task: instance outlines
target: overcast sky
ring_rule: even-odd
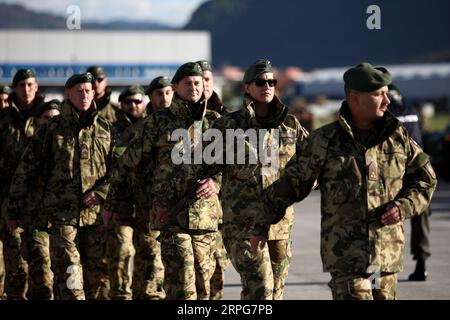
[[[67,8],[71,5],[78,5],[81,10],[81,20],[85,19],[90,21],[103,22],[118,19],[122,19],[136,21],[157,21],[177,27],[182,26],[189,21],[190,16],[197,7],[207,0],[37,0],[33,1],[25,0],[0,0],[0,2],[7,3],[21,4],[26,7],[35,11],[48,12],[62,16],[66,16]]]

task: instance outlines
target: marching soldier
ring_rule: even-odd
[[[57,295],[63,299],[97,299],[101,285],[102,271],[107,269],[102,260],[104,248],[104,234],[99,213],[101,204],[106,197],[108,187],[106,183],[113,142],[111,138],[110,123],[97,114],[92,86],[94,79],[90,73],[74,74],[65,83],[66,100],[61,108],[61,115],[53,118],[40,127],[26,149],[14,177],[14,181],[10,193],[9,218],[16,217],[23,211],[24,198],[33,191],[33,182],[39,177],[43,177],[43,197],[38,200],[43,215],[48,216],[51,224],[52,259],[55,275]]]
[[[265,241],[270,225],[284,216],[285,208],[295,202],[303,199],[309,194],[316,178],[319,184],[322,197],[321,216],[321,253],[324,271],[331,272],[330,288],[334,299],[397,299],[397,274],[402,271],[404,242],[403,221],[421,213],[428,207],[436,184],[436,177],[428,157],[399,122],[387,109],[390,102],[387,95],[391,76],[386,68],[376,68],[365,62],[346,71],[344,76],[346,99],[342,105],[338,120],[313,132],[306,141],[298,146],[302,151],[291,160],[278,181],[268,188],[263,199],[264,209],[253,226],[252,248],[256,251],[259,245]]]

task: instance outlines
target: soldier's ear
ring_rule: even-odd
[[[250,84],[246,83],[245,82],[244,87],[245,93],[249,93],[249,90]]]

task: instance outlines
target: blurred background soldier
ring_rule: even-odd
[[[12,178],[23,152],[30,139],[34,134],[37,127],[36,120],[34,117],[36,110],[44,101],[44,97],[38,92],[38,84],[35,72],[30,69],[19,69],[13,77],[12,86],[14,92],[9,96],[10,107],[2,110],[0,118],[0,175],[2,179],[0,197],[3,207],[2,211],[6,210],[6,202]],[[5,226],[0,227],[1,236],[4,240],[4,255],[6,271],[5,288],[8,299],[26,299],[27,289],[28,265],[21,252],[23,244],[22,234],[25,226],[13,226],[7,231]],[[3,211],[0,220],[5,219]]]
[[[101,224],[100,205],[106,197],[108,187],[106,181],[113,143],[110,131],[110,123],[98,115],[93,101],[94,93],[92,86],[94,79],[90,73],[74,74],[65,83],[66,100],[61,108],[61,115],[42,125],[28,146],[16,171],[10,195],[10,207],[15,209],[8,212],[10,218],[23,211],[23,200],[28,194],[33,192],[32,182],[39,177],[44,177],[44,186],[43,197],[39,199],[44,214],[50,218],[51,227],[52,261],[58,297],[62,299],[92,299],[99,298],[102,274],[107,267],[103,265],[104,247],[104,230]]]
[[[426,281],[428,273],[427,275],[425,260],[431,255],[430,244],[430,236],[429,217],[431,214],[431,209],[429,206],[422,214],[411,218],[411,237],[410,242],[411,252],[416,263],[415,271],[409,275],[408,280],[411,281]],[[389,109],[403,125],[407,130],[412,139],[414,139],[423,149],[421,125],[419,121],[419,115],[416,109],[412,106],[403,102],[402,96],[398,87],[394,84],[390,84],[388,94],[391,101]]]
[[[223,241],[223,214],[219,220],[219,229],[216,234],[215,244],[213,250],[215,265],[210,283],[210,300],[219,300],[223,298],[223,290],[225,278],[225,271],[229,264],[228,254],[227,253]],[[206,60],[201,60],[197,62],[201,67],[204,89],[204,96],[207,101],[207,108],[223,114],[226,110],[222,103],[222,102],[217,93],[213,90],[214,86],[214,79],[210,63]],[[219,195],[219,201],[220,199],[220,193]]]
[[[223,114],[226,110],[218,94],[214,90],[214,77],[212,72],[212,68],[210,64],[207,60],[201,60],[196,62],[201,66],[202,70],[202,75],[204,86],[204,96],[206,100],[207,98],[208,104],[208,109],[215,111],[221,114]]]
[[[161,76],[153,79],[150,84],[146,92],[145,92],[148,96],[150,100],[147,106],[147,113],[151,113],[156,110],[169,107],[172,101],[173,95],[174,94],[170,80],[166,77]]]
[[[23,241],[23,256],[28,263],[29,269],[29,274],[28,278],[29,288],[27,297],[31,299],[49,300],[53,300],[53,273],[51,269],[50,244],[48,216],[44,215],[40,206],[43,195],[44,186],[42,176],[38,176],[33,182],[33,192],[26,194],[26,204],[23,212],[17,212],[17,215],[10,215],[15,211],[15,207],[8,207],[7,213],[8,219],[8,225],[19,226],[24,226]],[[38,127],[42,126],[47,120],[60,114],[60,101],[56,99],[40,104],[35,113],[35,120]],[[12,197],[23,191],[15,189],[16,185],[14,177],[11,186],[11,191]]]
[[[113,240],[108,242],[109,249],[111,286],[111,299],[164,299],[165,295],[163,287],[164,281],[164,269],[161,258],[160,244],[158,240],[159,232],[150,230],[148,210],[144,210],[140,204],[145,203],[150,193],[145,192],[143,179],[147,178],[145,168],[141,168],[143,171],[136,172],[131,179],[134,190],[132,198],[122,205],[127,208],[114,214],[104,209],[102,213],[105,225],[113,224]],[[123,91],[119,97],[121,109],[118,113],[118,120],[113,126],[113,137],[115,141],[115,149],[118,157],[122,154],[130,142],[136,135],[140,135],[143,127],[143,121],[146,116],[146,107],[143,100],[145,90],[140,86],[131,86]],[[112,189],[108,196],[109,200],[117,198],[113,192],[121,190]]]
[[[94,100],[96,104],[98,114],[113,123],[117,120],[117,114],[118,108],[117,104],[111,101],[111,96],[112,90],[108,86],[108,80],[107,76],[105,72],[101,66],[91,66],[85,71],[90,73],[94,76],[95,80],[93,84],[93,88],[95,92]]]
[[[9,96],[11,92],[11,88],[9,86],[5,85],[4,86],[0,86],[0,109],[4,109],[9,107]]]

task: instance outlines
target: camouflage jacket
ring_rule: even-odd
[[[148,209],[144,211],[142,206],[146,203],[147,195],[152,191],[150,190],[151,182],[144,179],[151,179],[153,168],[146,167],[146,171],[140,170],[136,172],[130,172],[126,179],[129,183],[127,187],[131,190],[129,199],[121,197],[122,189],[110,188],[107,197],[108,201],[116,201],[121,200],[120,218],[125,222],[130,221],[139,213],[139,217],[148,220],[148,217],[143,216],[144,212],[148,214]],[[112,172],[111,176],[115,175],[119,165],[119,160],[132,140],[137,136],[142,135],[142,131],[146,115],[133,123],[121,109],[118,113],[117,121],[112,125],[112,133],[115,147],[112,166]]]
[[[7,214],[10,219],[20,219],[25,203],[26,195],[33,191],[33,182],[41,178],[44,182],[43,198],[39,200],[43,215],[50,217],[51,223],[78,226],[94,225],[100,222],[99,206],[91,209],[85,207],[82,203],[82,197],[93,190],[104,199],[107,194],[108,186],[105,182],[107,178],[108,168],[112,152],[113,144],[111,137],[110,122],[98,116],[95,110],[95,103],[92,103],[90,115],[83,119],[79,117],[70,103],[66,101],[62,107],[61,114],[49,120],[39,128],[26,149],[19,164],[11,185],[9,202]]]
[[[173,150],[177,150],[180,140],[172,141],[171,136],[175,130],[192,128],[195,120],[201,120],[201,127],[203,131],[211,127],[211,122],[221,116],[214,111],[206,110],[206,102],[199,103],[197,112],[194,116],[187,104],[175,95],[170,107],[152,112],[144,121],[142,131],[133,139],[123,155],[118,162],[118,170],[111,180],[111,193],[114,197],[108,197],[104,207],[111,211],[120,213],[121,216],[125,210],[129,210],[129,201],[133,198],[130,177],[138,172],[146,172],[145,176],[146,184],[151,184],[151,194],[147,194],[147,201],[152,210],[150,221],[152,228],[176,231],[193,230],[216,231],[221,210],[218,196],[214,195],[204,200],[195,200],[196,183],[189,186],[189,192],[172,193],[173,197],[167,198],[165,191],[170,182],[177,171],[177,167],[171,157]],[[157,223],[155,217],[155,206],[163,207],[171,212],[168,223],[163,225]],[[189,194],[183,198],[176,198],[180,194]]]
[[[117,116],[120,109],[117,104],[111,101],[111,89],[107,88],[105,95],[98,101],[96,102],[96,106],[98,111],[98,115],[101,116],[106,119],[112,123],[115,123],[117,120]]]
[[[218,171],[222,171],[222,186],[220,196],[223,209],[224,230],[246,232],[250,237],[250,227],[254,222],[254,217],[260,214],[260,201],[263,191],[278,179],[281,171],[296,151],[296,141],[306,139],[307,133],[295,117],[287,113],[287,107],[275,96],[272,105],[272,115],[265,119],[257,118],[252,100],[246,94],[243,106],[240,110],[232,113],[227,113],[214,123],[213,128],[219,130],[224,138],[225,159],[232,145],[233,151],[239,149],[238,140],[227,141],[227,130],[240,131],[245,132],[244,135],[250,135],[250,130],[255,129],[257,134],[264,133],[263,138],[257,140],[254,146],[257,151],[263,148],[263,142],[267,144],[264,150],[269,153],[274,152],[274,159],[280,159],[275,168],[275,163],[263,163],[260,156],[255,165],[248,166],[237,163],[237,159],[232,163],[195,166],[185,166],[189,172],[187,182],[193,177],[213,174]],[[270,227],[269,240],[288,239],[293,223],[293,209],[290,207],[286,209],[282,220]],[[275,139],[278,144],[278,151],[272,148]]]
[[[15,102],[14,93],[10,100],[11,102],[11,107],[0,111],[0,174],[1,178],[0,201],[0,205],[6,205],[4,202],[8,195],[12,178],[24,150],[36,130],[37,126],[34,116],[25,117],[19,110]],[[35,109],[44,101],[44,97],[38,94],[34,103],[34,107],[28,112],[31,116],[33,114]]]
[[[225,113],[226,109],[223,105],[223,104],[220,98],[216,92],[214,90],[213,93],[207,102],[208,108],[210,110],[216,111],[217,112],[222,115]]]
[[[406,130],[390,112],[386,112],[366,138],[362,139],[351,125],[351,116],[346,101],[340,110],[340,119],[313,132],[305,142],[299,145],[302,151],[289,162],[280,179],[267,190],[263,199],[265,209],[255,224],[254,234],[264,234],[270,224],[281,217],[286,207],[304,198],[308,195],[315,180],[318,180],[321,193],[321,253],[324,271],[352,273],[373,273],[378,269],[382,272],[400,272],[403,267],[403,253],[404,243],[403,222],[385,226],[381,224],[380,217],[389,202],[394,202],[399,208],[403,220],[419,214],[428,206],[436,185],[436,178],[428,157],[417,144],[408,135]]]

